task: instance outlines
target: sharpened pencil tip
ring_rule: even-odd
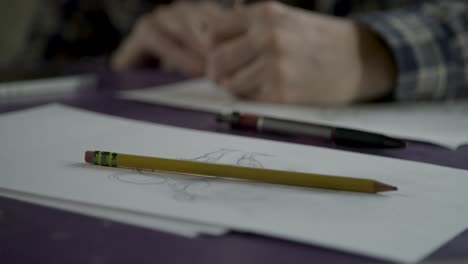
[[[378,182],[375,182],[375,192],[380,192],[393,191],[397,191],[398,189],[397,187],[382,183]]]

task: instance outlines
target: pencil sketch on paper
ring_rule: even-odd
[[[167,182],[167,178],[166,177],[162,177],[155,174],[154,175],[150,175],[150,173],[152,172],[139,169],[134,169],[133,168],[132,173],[125,172],[120,172],[112,174],[108,176],[110,179],[118,181],[118,182],[127,183],[138,185],[154,185],[163,184]]]
[[[250,154],[245,154],[240,157],[237,161],[237,165],[242,166],[259,168],[263,168],[263,166],[261,162],[256,158],[256,154],[248,153]]]
[[[112,174],[108,176],[109,179],[120,183],[139,185],[147,187],[152,186],[164,186],[168,187],[172,194],[172,196],[175,200],[189,202],[201,197],[206,194],[213,182],[221,179],[214,177],[202,177],[171,173],[137,169],[133,169]],[[232,149],[221,148],[195,157],[182,160],[187,160],[203,162],[230,164],[249,167],[264,168],[261,159],[267,157],[272,157],[272,155],[260,153],[255,153]]]
[[[197,157],[189,159],[188,160],[203,162],[209,162],[213,163],[218,162],[226,155],[230,153],[236,152],[236,150],[230,149],[221,148],[221,149],[211,152],[207,153]]]

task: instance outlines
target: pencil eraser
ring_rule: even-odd
[[[85,162],[90,163],[92,163],[93,157],[93,151],[86,151],[85,154],[85,158],[84,156]]]

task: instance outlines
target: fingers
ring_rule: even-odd
[[[285,89],[290,78],[290,70],[286,68],[286,64],[278,61],[278,60],[263,56],[256,59],[230,78],[222,82],[221,86],[231,94],[238,97],[249,100],[277,103],[282,102],[289,102],[292,98]]]
[[[123,69],[138,66],[148,58],[159,58],[162,63],[163,67],[170,67],[192,75],[201,75],[205,70],[205,64],[210,37],[208,24],[216,24],[211,20],[215,20],[221,13],[221,8],[215,3],[208,1],[198,3],[181,1],[169,6],[161,6],[151,13],[142,17],[135,25],[130,35],[120,46],[112,57],[111,61],[114,68],[119,69]]]
[[[140,48],[133,42],[126,39],[112,56],[110,60],[111,65],[113,69],[117,70],[121,70],[129,68],[134,66],[138,64],[137,62],[141,56]]]
[[[151,52],[152,55],[159,57],[163,65],[166,67],[178,70],[189,75],[201,75],[204,71],[204,58],[198,54],[186,49],[185,49],[169,36],[164,36],[164,33],[158,32],[155,28],[154,33],[145,38],[144,49]]]
[[[158,24],[163,31],[182,44],[184,44],[186,49],[191,49],[198,53],[202,56],[206,56],[208,50],[211,45],[211,25],[215,25],[223,15],[224,12],[220,6],[214,2],[210,1],[192,2],[194,1],[178,1],[172,6],[160,8],[155,11],[155,16]]]
[[[138,21],[129,37],[124,42],[114,55],[111,62],[113,66],[116,70],[126,69],[137,66],[143,62],[148,58],[159,58],[165,64],[170,65],[186,74],[194,75],[198,75],[203,72],[204,64],[204,59],[197,54],[189,51],[185,49],[179,44],[177,40],[166,34],[159,28],[158,24],[154,22],[154,17],[150,15],[146,15]]]
[[[294,82],[291,82],[292,73],[293,71],[291,65],[289,65],[285,59],[281,59],[275,58],[270,57],[263,70],[263,80],[260,87],[259,92],[254,95],[253,100],[275,103],[288,103],[293,102],[290,92],[294,90],[295,86]]]
[[[220,43],[243,34],[249,30],[253,24],[262,24],[265,26],[271,26],[276,23],[286,15],[287,9],[285,5],[275,1],[266,1],[239,8],[234,9],[224,15],[224,17],[213,26],[214,40],[215,43]]]
[[[151,40],[151,38],[154,38],[151,19],[150,15],[146,15],[141,17],[134,26],[132,31],[130,35],[126,38],[113,55],[111,61],[113,68],[119,70],[126,69],[137,66],[148,56],[154,58],[158,57],[159,53],[156,48],[148,44],[148,42],[156,42],[156,40]]]
[[[215,47],[221,43],[225,41],[229,40],[244,34],[247,32],[249,25],[248,16],[245,11],[247,9],[235,9],[229,12],[225,12],[224,16],[211,26],[212,35],[212,41]]]
[[[211,28],[213,36],[213,50],[209,59],[207,67],[207,77],[216,82],[220,82],[224,79],[226,79],[228,74],[233,74],[236,69],[243,66],[255,57],[255,51],[253,50],[250,37],[247,33],[247,26],[246,17],[244,13],[237,9],[230,12],[226,12],[224,17],[220,19],[217,23],[213,24]]]
[[[223,80],[228,78],[250,62],[258,55],[257,46],[254,42],[255,41],[248,33],[243,36],[229,41],[215,49],[209,59],[207,73],[209,78],[217,82],[221,82]]]
[[[192,29],[192,33],[196,43],[202,47],[206,53],[209,49],[213,47],[213,36],[214,26],[218,24],[223,18],[227,13],[227,11],[221,8],[221,7],[217,2],[211,1],[203,1],[199,3],[199,7],[202,11],[201,10],[202,15],[192,15],[187,18],[188,22]],[[189,14],[196,14],[193,12],[189,12]]]
[[[154,26],[157,26],[163,33],[169,37],[182,49],[191,49],[195,52],[199,53],[200,57],[204,53],[202,47],[200,47],[198,42],[194,41],[193,35],[196,34],[192,27],[188,21],[192,17],[191,13],[188,9],[188,3],[182,3],[178,3],[173,7],[161,7],[157,9],[153,12],[153,20]]]
[[[214,34],[216,46],[209,59],[207,72],[209,78],[217,82],[221,82],[226,79],[228,79],[243,67],[258,56],[264,56],[268,53],[277,53],[281,48],[283,40],[281,38],[283,34],[278,34],[277,20],[283,17],[285,13],[283,5],[272,2],[266,2],[249,6],[231,11],[227,16],[214,26]]]
[[[238,72],[230,78],[222,82],[221,85],[230,93],[236,96],[244,98],[250,98],[254,96],[258,92],[260,87],[263,80],[263,72],[266,65],[264,58],[260,58],[255,60],[251,63]]]

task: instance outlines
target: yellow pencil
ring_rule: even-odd
[[[127,168],[132,168],[190,174],[256,181],[277,184],[319,188],[368,193],[374,193],[397,190],[397,188],[374,180],[358,178],[335,176],[297,172],[257,168],[245,167],[192,161],[132,155],[100,151],[87,151],[85,154],[85,161],[96,165]]]

